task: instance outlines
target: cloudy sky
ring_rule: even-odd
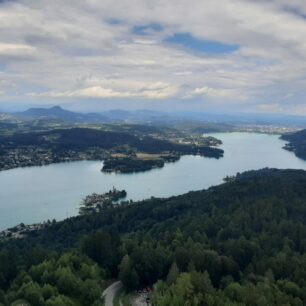
[[[110,0],[0,0],[0,109],[42,105],[61,105],[65,107],[85,110],[119,108],[134,109],[191,110],[262,112],[306,115],[306,0],[122,0],[118,1]]]

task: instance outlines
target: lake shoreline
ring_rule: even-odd
[[[220,159],[212,159],[189,155],[182,156],[179,161],[172,163],[166,163],[164,167],[143,172],[129,174],[109,173],[102,173],[101,169],[103,165],[103,161],[83,161],[67,162],[39,167],[32,167],[18,168],[0,172],[0,182],[1,186],[0,195],[0,230],[12,227],[19,223],[34,224],[50,219],[62,220],[78,214],[78,206],[83,198],[89,194],[96,193],[100,194],[109,191],[114,186],[120,190],[126,190],[128,194],[127,200],[137,201],[153,197],[161,198],[183,194],[189,191],[202,190],[220,184],[226,176],[231,176],[243,171],[260,169],[265,167],[278,168],[306,169],[306,162],[297,158],[294,154],[283,149],[285,141],[279,139],[279,135],[272,135],[236,132],[212,134],[219,137],[223,142],[222,148],[225,152],[224,157]]]

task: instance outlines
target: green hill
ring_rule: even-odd
[[[28,238],[2,243],[0,266],[1,283],[8,297],[15,289],[10,285],[18,273],[13,269],[7,272],[7,267],[22,267],[31,276],[31,267],[72,249],[88,257],[105,272],[104,278],[120,277],[129,290],[145,286],[155,286],[153,298],[156,305],[306,305],[306,172],[297,170],[284,170],[264,169],[240,174],[234,180],[212,188],[165,199],[152,198],[145,201],[115,206],[100,213],[72,218],[51,225],[44,230],[32,233]],[[9,264],[1,264],[6,259]]]
[[[281,136],[282,139],[288,141],[288,145],[287,143],[284,148],[295,153],[296,156],[305,160],[306,158],[306,130],[302,130],[300,131],[288,134],[285,134]]]

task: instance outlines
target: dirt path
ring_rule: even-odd
[[[105,306],[113,306],[113,302],[114,298],[118,293],[121,289],[122,288],[122,284],[121,281],[117,281],[106,288],[102,294],[105,300]]]

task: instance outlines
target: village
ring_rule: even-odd
[[[85,150],[82,152],[78,150],[67,150],[60,152],[55,152],[50,148],[41,148],[38,146],[28,146],[26,147],[16,148],[12,149],[0,148],[0,154],[1,158],[0,163],[0,171],[21,167],[38,166],[48,165],[54,163],[74,161],[87,160],[100,160],[104,159],[108,155],[104,150],[99,148],[89,149]]]
[[[85,197],[80,206],[79,211],[80,215],[88,214],[112,207],[115,203],[127,197],[127,192],[124,190],[117,190],[114,186],[113,189],[105,193],[101,194],[94,193]],[[27,225],[23,223],[21,223],[11,228],[0,231],[0,240],[20,239],[25,237],[32,232],[43,229],[57,222],[55,219],[51,221],[49,220],[45,222]]]
[[[47,222],[25,225],[24,223],[20,223],[20,224],[14,227],[1,231],[0,232],[0,242],[1,240],[14,239],[20,239],[25,237],[26,236],[30,233],[34,231],[43,229],[56,222],[55,220],[52,221],[48,220]]]
[[[117,190],[114,186],[113,189],[108,192],[101,194],[94,193],[85,197],[81,203],[81,205],[79,211],[80,215],[89,214],[94,212],[98,212],[104,209],[106,209],[113,206],[113,204],[123,199],[127,196],[127,194],[125,190]]]

